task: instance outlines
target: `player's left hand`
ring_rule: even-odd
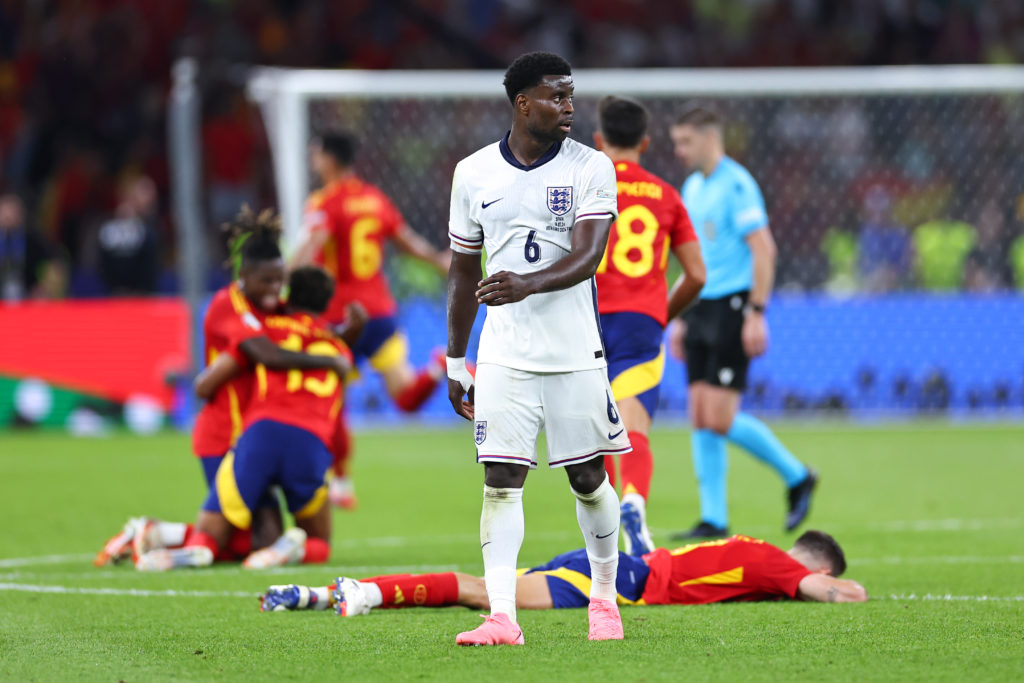
[[[764,314],[752,312],[745,316],[741,335],[744,351],[749,358],[755,358],[765,353],[767,349],[769,336],[768,326]]]
[[[524,276],[508,271],[500,271],[479,282],[476,296],[479,303],[491,306],[497,306],[521,301],[532,293],[528,281]]]

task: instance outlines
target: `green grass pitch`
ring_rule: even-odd
[[[408,571],[482,571],[477,536],[483,468],[474,464],[470,431],[412,429],[358,434],[355,472],[361,507],[353,513],[337,512],[330,566],[247,573],[234,566],[159,575],[144,575],[127,566],[96,570],[89,562],[93,553],[132,514],[191,521],[204,493],[200,472],[183,435],[75,440],[56,434],[0,434],[0,678],[7,680],[466,680],[901,680],[1024,680],[1024,428],[1017,426],[958,426],[925,424],[899,427],[818,426],[813,428],[779,427],[779,435],[823,476],[808,526],[833,532],[848,553],[850,576],[864,583],[873,599],[857,606],[790,603],[624,608],[625,641],[589,643],[584,609],[520,613],[527,644],[521,648],[456,648],[454,635],[480,622],[475,612],[459,608],[377,611],[364,618],[342,619],[328,613],[259,613],[254,595],[271,583],[327,583],[337,574],[362,575]],[[656,427],[652,442],[657,464],[648,517],[659,545],[698,517],[687,431]],[[530,474],[525,493],[527,532],[519,564],[530,565],[582,544],[564,473],[542,470]],[[747,455],[733,451],[730,472],[732,529],[787,547],[794,536],[783,533],[783,488],[774,475]]]

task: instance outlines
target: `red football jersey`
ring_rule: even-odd
[[[385,242],[397,233],[404,221],[399,211],[381,190],[357,178],[350,176],[329,185],[311,196],[307,203],[305,219],[307,228],[312,231],[326,231],[329,236],[321,252],[314,259],[334,276],[337,283],[333,299],[323,317],[330,322],[341,322],[345,316],[345,305],[356,300],[363,305],[371,317],[393,315],[396,306],[382,271]]]
[[[343,398],[343,381],[331,370],[270,370],[258,364],[253,374],[254,382],[252,394],[245,416],[245,427],[261,419],[269,419],[305,429],[316,435],[330,447],[332,442]],[[332,333],[324,320],[304,314],[266,316],[263,322],[264,334],[284,349],[314,355],[345,355],[351,360],[352,356],[345,344]]]
[[[242,431],[244,411],[250,396],[252,384],[252,373],[245,373],[234,378],[219,388],[211,400],[205,403],[198,416],[193,431],[193,451],[198,457],[220,456],[227,452]],[[204,319],[204,356],[207,364],[211,364],[220,353],[229,352],[237,354],[237,344],[250,337],[262,335],[261,323],[263,316],[262,312],[250,304],[236,282],[214,293]]]
[[[795,598],[800,581],[812,572],[778,548],[761,540],[739,535],[727,539],[698,543],[673,550],[659,549],[645,556],[650,572],[642,598],[646,604],[701,604],[725,601],[752,601],[776,599],[783,597]]]
[[[667,317],[667,291],[666,274],[669,254],[673,246],[698,239],[678,193],[672,186],[633,162],[615,162],[617,182],[619,217],[611,229],[605,254],[598,268],[596,277],[599,313],[636,312],[652,316],[664,327]]]

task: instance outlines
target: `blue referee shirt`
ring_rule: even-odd
[[[753,279],[752,256],[745,239],[748,234],[768,225],[767,215],[762,195],[754,178],[743,166],[726,155],[707,178],[699,171],[689,176],[682,186],[682,198],[698,237],[707,272],[706,283],[700,294],[700,299],[716,299],[751,288]]]

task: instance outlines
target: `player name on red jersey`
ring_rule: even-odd
[[[649,315],[664,326],[667,318],[667,292],[666,275],[669,251],[675,246],[697,238],[677,190],[635,163],[619,161],[616,166],[619,217],[610,232],[605,254],[597,270],[598,309],[600,313],[634,312]]]

